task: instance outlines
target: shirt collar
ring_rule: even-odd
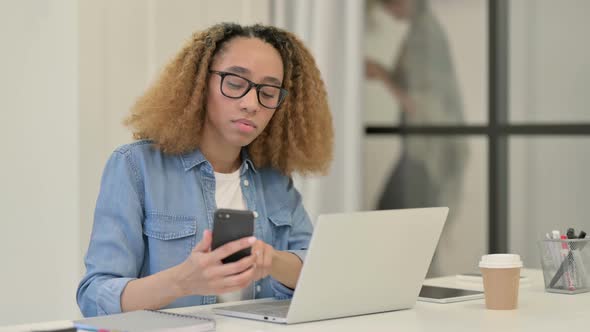
[[[198,148],[193,151],[182,155],[181,156],[182,163],[185,171],[188,171],[194,167],[204,163],[210,164],[208,161]],[[241,170],[240,174],[243,174],[249,167],[256,173],[258,172],[252,161],[249,157],[249,152],[248,154],[247,148],[241,148],[241,157],[242,161]]]
[[[241,167],[241,174],[245,174],[243,173],[249,168],[251,168],[253,172],[257,173],[258,172],[253,162],[249,157],[248,149],[246,148],[242,148],[241,151],[242,166]]]

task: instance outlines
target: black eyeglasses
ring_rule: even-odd
[[[241,98],[247,94],[253,87],[256,89],[258,102],[266,108],[275,109],[279,107],[284,100],[288,93],[288,91],[279,86],[264,84],[258,84],[238,75],[232,73],[219,71],[210,70],[209,72],[220,76],[221,78],[220,89],[222,94],[228,98],[237,99]]]

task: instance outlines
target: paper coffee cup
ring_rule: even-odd
[[[488,309],[503,310],[511,310],[517,308],[520,277],[520,270],[523,265],[519,255],[515,254],[493,254],[482,256],[479,266],[482,273],[483,279],[486,306]]]

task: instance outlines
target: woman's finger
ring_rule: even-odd
[[[208,252],[211,246],[212,236],[211,237],[211,233],[208,229],[203,232],[203,236],[200,242],[194,247],[193,252]]]

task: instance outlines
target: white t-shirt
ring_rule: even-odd
[[[230,209],[245,210],[246,206],[244,201],[240,184],[240,169],[239,169],[232,173],[220,173],[214,172],[216,184],[215,197],[217,208],[225,208]]]
[[[214,172],[216,184],[215,196],[217,208],[223,208],[241,210],[246,210],[246,205],[243,196],[240,184],[240,169],[230,174]],[[241,290],[229,293],[222,294],[217,297],[217,302],[219,303],[253,299],[253,292],[252,283],[250,285]]]

